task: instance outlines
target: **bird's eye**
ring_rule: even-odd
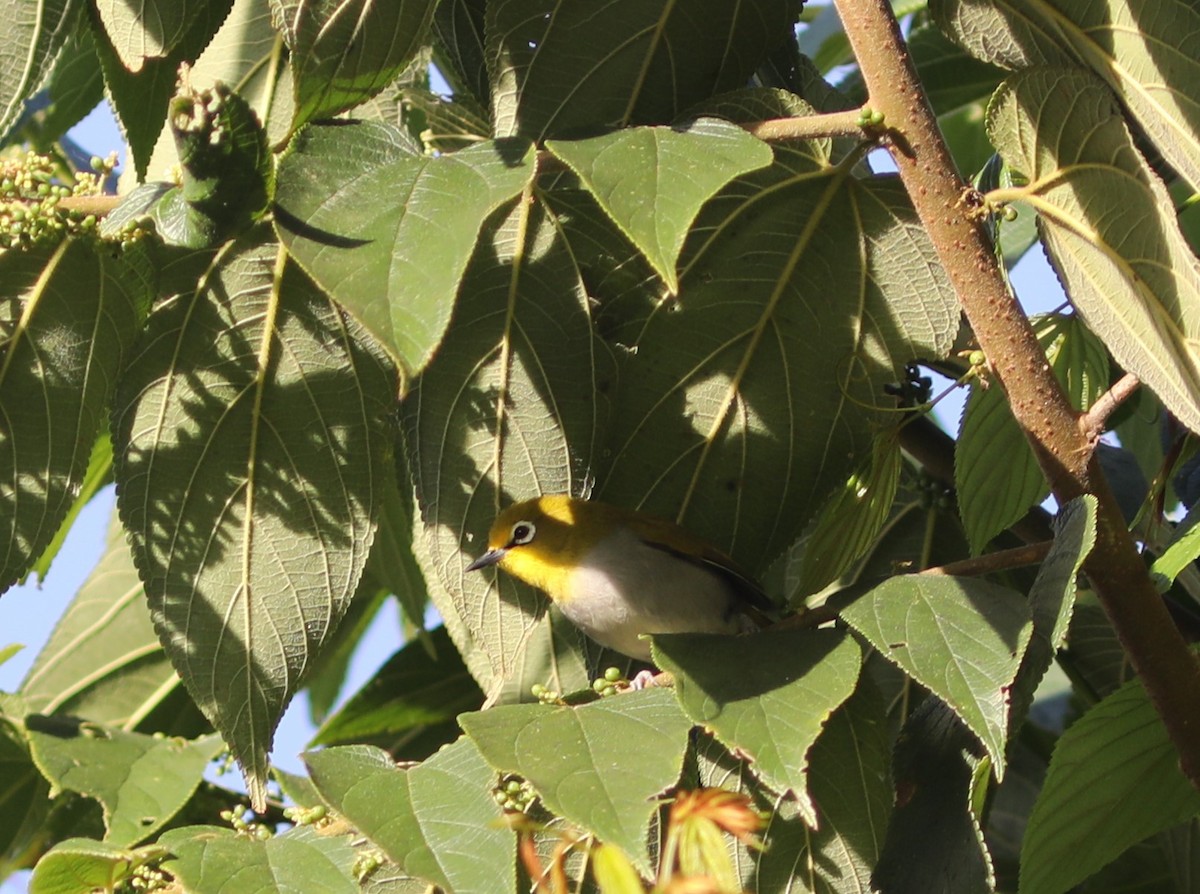
[[[511,538],[512,545],[524,545],[529,543],[535,538],[536,528],[532,522],[522,521],[515,524],[512,529]]]

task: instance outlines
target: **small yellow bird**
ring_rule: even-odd
[[[550,495],[512,505],[500,513],[490,529],[486,552],[466,567],[469,572],[493,565],[544,592],[575,625],[600,644],[637,659],[651,660],[650,647],[643,634],[694,632],[739,633],[759,627],[773,606],[757,585],[726,554],[672,522],[635,511],[563,495]]]

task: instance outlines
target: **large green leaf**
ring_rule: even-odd
[[[547,141],[546,149],[565,162],[581,179],[583,184],[627,237],[634,243],[664,280],[671,294],[679,291],[675,264],[688,232],[702,205],[734,178],[772,163],[771,148],[739,127],[716,119],[701,119],[686,126],[630,128],[599,137],[575,141]]]
[[[393,0],[384,3],[371,0],[271,0],[271,6],[291,51],[296,126],[317,118],[327,118],[366,101],[394,80],[427,40],[437,0]]]
[[[24,574],[54,537],[81,486],[94,445],[104,423],[117,377],[129,354],[153,294],[152,267],[140,246],[115,255],[83,240],[67,240],[53,250],[7,251],[0,258],[0,499],[7,509],[0,516],[0,593]]]
[[[69,838],[58,842],[39,859],[30,878],[29,894],[77,894],[81,891],[111,891],[123,887],[131,881],[134,869],[165,857],[165,850],[155,845],[139,848],[130,848],[109,842],[83,838]]]
[[[0,135],[5,135],[22,114],[24,101],[32,97],[50,71],[58,54],[79,24],[79,14],[83,4],[77,0],[37,0],[7,5],[6,25],[0,32]]]
[[[134,729],[157,708],[179,685],[179,678],[164,652],[153,625],[123,527],[114,511],[108,532],[107,549],[59,621],[19,689],[33,711],[45,714],[60,713],[123,729]],[[165,723],[155,728],[170,734],[188,733]],[[199,715],[191,708],[191,720],[185,725],[193,727]]]
[[[490,894],[515,890],[515,836],[499,822],[501,811],[492,793],[498,778],[469,740],[462,739],[412,769],[399,769],[385,752],[366,746],[348,746],[309,753],[304,757],[320,795],[410,875],[420,877],[457,894]]]
[[[1179,230],[1169,194],[1138,153],[1107,88],[1095,78],[1081,71],[1036,69],[1009,77],[989,107],[988,132],[1007,164],[1030,179],[1027,187],[1009,192],[1027,200],[1039,213],[1043,240],[1076,308],[1124,368],[1137,375],[1184,424],[1200,431],[1200,292],[1200,266]]]
[[[552,812],[595,833],[602,841],[622,848],[644,872],[650,871],[646,847],[649,820],[658,808],[654,800],[675,783],[679,776],[691,726],[669,690],[652,689],[618,695],[577,708],[536,705],[512,705],[460,716],[460,724],[490,764],[500,772],[518,774],[530,782]]]
[[[160,843],[172,856],[163,866],[186,891],[196,894],[270,894],[283,891],[319,891],[323,894],[359,894],[359,886],[353,874],[355,853],[345,835],[329,835],[311,827],[299,826],[283,834],[258,837],[227,828],[211,826],[185,826],[168,832],[160,838]]]
[[[374,533],[379,500],[390,483],[396,374],[384,355],[293,265],[287,264],[281,246],[250,238],[221,251],[196,293],[177,296],[156,307],[139,353],[121,384],[114,423],[119,506],[160,637],[193,699],[222,734],[245,771],[254,804],[263,805],[267,754],[275,725],[316,654],[337,626],[358,583]]]
[[[981,579],[906,574],[884,582],[841,612],[843,620],[864,636],[878,651],[949,705],[982,742],[992,760],[998,778],[1003,778],[1009,702],[1008,692],[1031,636],[1030,608],[1023,595]]]
[[[457,309],[440,351],[405,402],[405,433],[425,531],[417,548],[431,586],[431,596],[481,686],[492,696],[505,681],[525,674],[525,651],[538,644],[553,653],[562,628],[537,620],[546,605],[540,596],[503,574],[463,573],[471,554],[480,554],[493,517],[507,503],[545,493],[586,493],[599,453],[614,369],[608,350],[596,337],[579,259],[563,235],[564,220],[541,203],[520,203],[501,221],[487,227],[464,277]],[[586,678],[562,677],[569,665],[556,659],[546,669],[553,677],[536,680],[562,692],[587,684]]]
[[[1065,732],[1056,746],[1042,791],[1032,811],[1022,847],[1021,892],[1063,892],[1112,861],[1127,848],[1149,836],[1200,814],[1200,795],[1184,778],[1178,766],[1178,756],[1139,680],[1130,682],[1086,713]]]
[[[1200,35],[1200,10],[1189,0],[1107,0],[1103,4],[1085,0],[999,0],[990,4],[965,0],[931,0],[930,9],[943,28],[978,58],[1013,70],[1042,65],[1083,67],[1103,78],[1174,168],[1196,188],[1200,188],[1200,57],[1195,48]],[[1063,133],[1084,132],[1067,125]]]
[[[708,635],[655,636],[654,654],[657,665],[673,674],[679,702],[692,721],[710,730],[725,746],[752,762],[751,767],[773,790],[796,799],[807,824],[817,828],[820,822],[808,788],[808,753],[833,711],[855,690],[862,659],[858,643],[844,632],[796,630],[736,638]]]
[[[761,61],[790,34],[798,7],[792,0],[748,0],[734,4],[723,0],[614,0],[605,6],[602,17],[592,5],[564,0],[497,0],[486,5],[486,55],[491,77],[494,123],[499,137],[519,134],[538,140],[547,136],[569,136],[632,124],[666,124],[684,109],[720,92],[744,86]]]
[[[137,844],[157,832],[184,806],[202,780],[206,767],[225,747],[218,736],[213,735],[191,742],[179,739],[126,732],[75,720],[33,715],[26,719],[34,761],[52,785],[51,796],[67,789],[97,800],[103,808],[108,842],[122,846]]]
[[[600,475],[599,495],[607,501],[675,518],[758,573],[789,544],[832,489],[842,485],[884,417],[870,408],[891,405],[883,386],[902,377],[904,364],[916,356],[938,356],[948,350],[958,326],[959,309],[932,246],[896,180],[859,181],[817,152],[776,149],[776,165],[739,179],[705,206],[684,249],[679,300],[631,310],[613,333],[614,340],[636,350],[625,353],[614,410],[610,467]]]
[[[136,4],[121,0],[96,0],[95,7],[108,38],[125,68],[134,73],[139,72],[148,60],[166,57],[183,39],[189,27],[209,4],[208,0],[140,0]]]
[[[980,553],[989,541],[1049,495],[1049,488],[1026,436],[1014,418],[1004,390],[993,382],[985,384],[974,383],[964,409],[955,452],[955,479],[960,512],[973,552]],[[1104,346],[1077,316],[1051,314],[1032,318],[1031,322],[1050,365],[1073,406],[1084,413],[1109,386],[1109,359]]]
[[[378,121],[309,127],[297,136],[280,166],[276,193],[278,232],[289,251],[320,285],[369,329],[409,373],[419,372],[429,360],[449,322],[459,284],[483,222],[490,213],[522,191],[535,171],[531,145],[521,140],[482,144],[452,155],[432,158],[409,155],[400,131]]]

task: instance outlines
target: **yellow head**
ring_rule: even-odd
[[[610,507],[577,499],[566,495],[549,495],[512,505],[501,512],[490,529],[486,552],[467,567],[469,571],[495,564],[515,577],[542,590],[553,600],[565,598],[567,578],[585,554],[611,530]]]

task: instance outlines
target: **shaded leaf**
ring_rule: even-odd
[[[975,382],[964,409],[955,454],[955,480],[960,512],[973,552],[980,553],[990,540],[1022,517],[1050,493],[1026,435],[1015,421],[1004,390],[992,381],[986,387]],[[1050,314],[1035,317],[1030,320],[1048,361],[1073,407],[1085,413],[1109,385],[1109,360],[1104,346],[1076,316]]]
[[[815,828],[819,823],[808,785],[809,752],[833,710],[854,692],[862,659],[859,645],[843,632],[794,630],[739,637],[687,634],[654,637],[655,663],[674,676],[677,698],[691,721],[710,730],[725,746],[750,760],[752,769],[775,791],[795,798],[806,821]]]
[[[111,438],[107,430],[102,430],[91,452],[87,467],[82,477],[78,492],[53,538],[35,562],[31,565],[21,583],[25,583],[31,575],[36,575],[39,582],[44,582],[51,566],[80,513],[102,489],[112,483],[112,449]]]
[[[902,460],[897,429],[891,428],[876,435],[869,461],[862,463],[822,509],[805,544],[798,591],[793,597],[816,593],[836,579],[870,548],[890,514],[899,483]]]
[[[125,535],[114,508],[109,526],[105,553],[69,605],[23,681],[20,691],[34,712],[66,714],[113,727],[133,729],[154,713],[180,682],[159,641]],[[171,735],[195,735],[203,720],[191,705],[180,727],[161,723],[154,728]]]
[[[66,240],[53,250],[7,251],[0,255],[0,279],[4,284],[0,302],[0,499],[8,509],[0,515],[0,593],[25,573],[55,536],[82,485],[93,447],[105,421],[118,373],[127,361],[153,293],[153,270],[142,247],[115,253],[80,240]]]
[[[316,118],[328,118],[370,99],[394,80],[426,42],[436,4],[433,0],[395,0],[383,3],[366,0],[319,0],[310,3],[299,0],[270,0],[291,52],[295,113],[293,128]]]
[[[1009,78],[989,107],[988,131],[1006,163],[1029,178],[1029,186],[1008,192],[1029,202],[1038,212],[1043,240],[1076,308],[1121,366],[1139,377],[1185,425],[1200,431],[1200,359],[1196,346],[1200,331],[1200,265],[1180,233],[1169,194],[1139,155],[1106,87],[1095,78],[1079,71],[1035,69]]]
[[[678,779],[691,725],[669,691],[651,689],[619,695],[576,708],[538,705],[512,705],[460,716],[460,724],[485,758],[497,771],[518,774],[530,782],[552,812],[596,834],[603,842],[617,846],[629,856],[644,874],[650,870],[646,849],[649,819],[657,810],[654,800]],[[638,761],[630,760],[630,743],[637,743]]]
[[[606,397],[614,374],[611,356],[595,333],[579,258],[563,231],[569,224],[543,203],[522,203],[486,228],[463,280],[455,315],[439,352],[404,403],[405,435],[424,531],[416,546],[434,602],[478,682],[491,697],[508,681],[528,674],[525,651],[542,649],[528,658],[540,669],[542,656],[577,649],[578,634],[562,642],[562,627],[538,620],[545,608],[544,598],[505,575],[463,572],[471,556],[482,552],[493,517],[509,502],[546,493],[585,493],[598,458],[608,409]],[[588,685],[586,674],[573,674],[568,662],[551,660],[541,676],[516,687],[525,698],[534,680],[562,692]]]
[[[64,47],[46,81],[48,104],[43,113],[37,137],[46,142],[59,140],[100,103],[104,100],[104,81],[91,32],[80,21],[71,38]],[[104,147],[116,151],[117,146]]]
[[[0,134],[6,135],[23,111],[24,101],[32,97],[53,66],[56,58],[79,24],[79,15],[83,4],[74,0],[38,0],[32,3],[24,2],[9,6],[6,27],[0,31]]]
[[[865,637],[884,656],[948,704],[982,741],[992,761],[998,778],[1003,778],[1008,712],[1008,692],[1031,636],[1030,608],[1022,595],[984,580],[943,576],[908,575],[895,577],[872,589],[841,612],[842,619]]]
[[[929,8],[943,29],[979,58],[1012,70],[1044,65],[1082,67],[1105,80],[1109,89],[1120,99],[1170,163],[1195,188],[1200,188],[1200,59],[1194,44],[1200,33],[1200,11],[1190,1],[1178,0],[1147,4],[1131,0],[1111,0],[1100,5],[1087,0],[1004,0],[988,4],[951,0],[932,0]],[[1085,133],[1068,124],[1064,133]]]
[[[193,894],[227,894],[234,891],[250,894],[268,894],[279,891],[320,891],[329,894],[357,894],[359,887],[352,873],[355,854],[345,836],[324,835],[312,827],[300,826],[278,835],[258,838],[223,827],[207,826],[186,826],[166,832],[158,842],[173,855],[162,866]]]
[[[435,158],[411,156],[396,128],[375,121],[310,127],[294,139],[279,168],[276,197],[277,232],[290,253],[334,299],[357,317],[410,375],[420,371],[430,359],[447,326],[464,271],[485,218],[524,189],[534,171],[532,148],[523,141],[482,144],[452,155]]]
[[[614,0],[599,17],[593,7],[555,0],[499,0],[486,5],[485,48],[491,81],[495,133],[499,136],[523,135],[538,141],[547,136],[564,137],[632,124],[669,123],[679,111],[717,93],[744,86],[760,62],[787,37],[795,21],[796,3],[777,0],[754,0],[733,4],[718,0]]]
[[[1029,595],[1032,618],[1032,635],[1011,693],[1010,729],[1018,730],[1034,698],[1035,691],[1053,662],[1056,652],[1064,646],[1074,606],[1077,576],[1096,539],[1096,499],[1088,494],[1069,502],[1055,518],[1055,537],[1053,547],[1041,566]]]
[[[870,408],[893,404],[882,390],[914,356],[938,356],[950,348],[959,312],[940,265],[899,184],[887,178],[862,183],[815,152],[776,150],[777,164],[737,180],[705,206],[685,247],[678,302],[605,310],[624,315],[611,337],[634,351],[624,355],[614,413],[610,465],[600,476],[599,495],[606,501],[672,518],[731,554],[755,574],[787,547],[833,488],[842,485],[884,417]]]
[[[1021,891],[1054,892],[1067,890],[1149,835],[1181,823],[1200,813],[1200,795],[1184,778],[1178,764],[1178,756],[1139,680],[1130,682],[1087,712],[1062,735],[1055,749],[1042,791],[1032,811],[1022,847]]]
[[[676,262],[690,227],[703,204],[734,178],[772,163],[771,148],[739,127],[713,119],[701,119],[686,126],[630,128],[599,137],[575,141],[546,141],[546,148],[578,174],[585,188],[595,196],[601,207],[650,262],[673,294],[679,290]]]
[[[366,746],[349,746],[308,753],[304,758],[321,796],[396,862],[406,873],[460,894],[492,894],[515,889],[515,835],[498,822],[502,813],[491,792],[497,777],[472,743],[464,738],[412,769],[399,769],[385,752]]]
[[[225,747],[215,734],[193,742],[178,739],[127,732],[64,718],[32,715],[26,720],[34,760],[52,786],[51,797],[68,790],[97,800],[103,809],[107,834],[104,841],[121,846],[135,845],[159,831],[189,800],[200,783],[206,767]]]
[[[253,803],[263,806],[267,754],[275,725],[306,671],[339,622],[358,583],[375,530],[378,503],[390,480],[396,374],[383,355],[294,265],[286,265],[279,245],[249,240],[222,250],[198,292],[169,299],[156,308],[138,354],[122,382],[114,422],[118,502],[159,635],[192,697],[228,743],[246,773]]]

